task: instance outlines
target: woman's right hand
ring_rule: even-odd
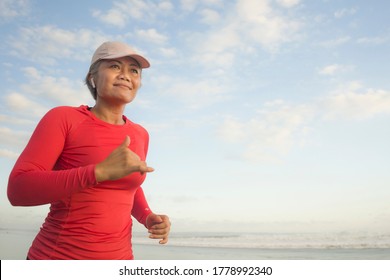
[[[97,182],[100,182],[108,180],[116,180],[124,177],[130,174],[135,172],[139,172],[142,174],[148,172],[152,172],[155,170],[151,167],[147,166],[146,162],[140,160],[140,157],[135,153],[129,149],[130,137],[126,135],[124,142],[120,145],[103,161],[97,164],[95,168],[95,175]]]

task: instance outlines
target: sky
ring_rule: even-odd
[[[149,59],[152,68],[143,70],[142,86],[135,100],[126,107],[125,115],[148,130],[151,138],[147,163],[156,169],[142,185],[153,212],[168,215],[172,222],[172,231],[299,232],[364,231],[390,233],[390,22],[388,1],[292,0],[217,0],[145,1],[137,0],[95,1],[0,0],[0,133],[0,227],[27,229],[38,228],[47,214],[48,205],[36,207],[12,207],[6,197],[8,176],[15,162],[42,116],[51,108],[64,105],[75,106],[86,105],[93,106],[94,102],[83,82],[94,50],[103,42],[109,40],[122,41],[131,45]]]

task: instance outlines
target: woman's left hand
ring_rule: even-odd
[[[162,244],[166,244],[168,241],[168,236],[170,231],[171,223],[168,216],[164,215],[159,215],[152,213],[147,216],[146,221],[146,226],[148,230],[149,234],[150,232],[149,238],[154,239],[160,239],[159,243]]]

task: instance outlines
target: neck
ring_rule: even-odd
[[[97,102],[93,108],[91,110],[92,113],[99,119],[105,122],[116,125],[123,125],[125,122],[123,118],[123,116],[124,106],[120,107],[111,107],[103,106],[99,103]]]

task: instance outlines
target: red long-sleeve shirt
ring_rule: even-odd
[[[17,206],[29,206],[51,204],[50,211],[32,245],[28,254],[29,259],[133,259],[131,240],[132,214],[140,223],[145,224],[146,217],[151,213],[141,186],[146,176],[137,172],[116,181],[96,182],[94,170],[96,164],[102,161],[129,136],[131,140],[129,148],[145,161],[148,148],[148,134],[145,129],[123,117],[126,125],[115,125],[109,124],[95,117],[86,106],[75,107],[57,107],[48,112],[38,124],[28,144],[17,161],[9,177],[8,196],[11,203]]]

